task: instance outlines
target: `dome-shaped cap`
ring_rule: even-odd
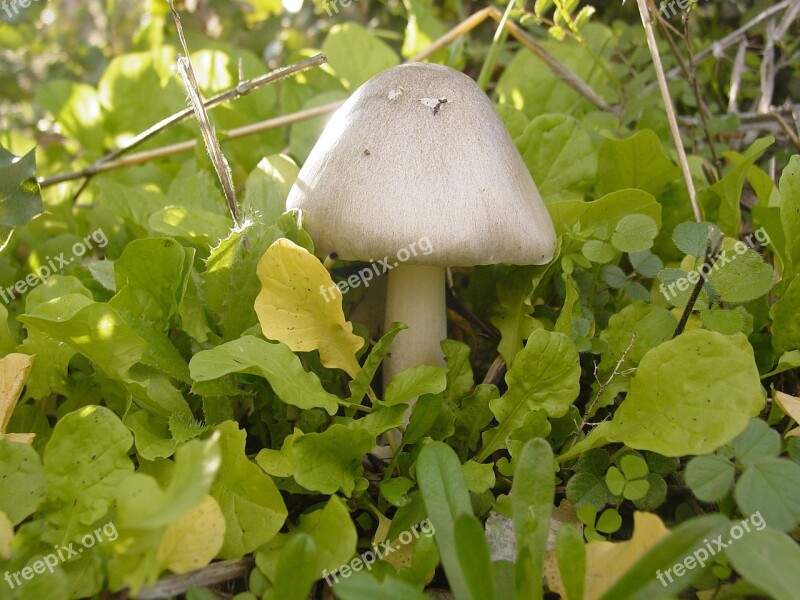
[[[543,264],[552,259],[556,241],[552,221],[531,176],[489,98],[467,75],[446,66],[417,63],[388,68],[362,85],[331,119],[301,170],[287,200],[287,209],[302,209],[303,223],[321,253],[337,252],[340,257],[352,260],[379,259],[426,237],[434,250],[426,255],[419,252],[409,260],[410,264],[461,266],[502,263]]]

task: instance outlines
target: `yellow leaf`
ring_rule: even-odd
[[[6,428],[10,420],[31,368],[33,361],[33,356],[13,353],[6,356],[0,360],[0,439],[8,439],[15,442],[31,443],[35,435],[31,433],[25,434],[5,434]]]
[[[14,529],[7,515],[0,509],[0,559],[7,560],[11,557],[11,545],[14,535]]]
[[[186,573],[206,566],[218,553],[223,545],[225,530],[225,519],[217,501],[211,495],[207,495],[202,502],[169,524],[162,537],[158,552],[158,564],[178,574]]]
[[[656,514],[637,511],[634,514],[634,531],[630,540],[622,542],[592,541],[586,545],[586,570],[584,588],[585,592],[583,600],[597,600],[645,553],[670,532]],[[547,556],[545,570],[548,587],[563,598],[566,594],[558,571],[555,551],[550,551]]]
[[[262,288],[255,302],[255,307],[264,335],[269,339],[280,341],[295,351],[301,352],[319,350],[322,364],[330,368],[340,368],[354,378],[360,367],[354,354],[364,345],[364,340],[352,333],[352,323],[346,321],[343,313],[341,293],[322,264],[309,252],[287,239],[282,238],[273,243],[259,261],[257,272]]]
[[[774,399],[786,415],[796,422],[800,424],[800,398],[795,397],[785,393],[776,390],[775,393]],[[795,437],[800,436],[800,427],[796,427],[785,434],[785,437]]]

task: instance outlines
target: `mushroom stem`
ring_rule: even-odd
[[[445,290],[445,267],[435,266],[418,266],[407,264],[399,264],[390,271],[388,276],[385,321],[386,331],[394,321],[401,321],[407,325],[408,329],[400,332],[394,340],[389,356],[385,359],[383,368],[384,390],[399,372],[417,365],[445,366],[444,356],[441,350],[440,342],[447,337]],[[406,415],[406,424],[410,413],[410,409]]]

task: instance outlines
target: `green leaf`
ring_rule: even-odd
[[[542,577],[555,489],[555,479],[553,455],[552,450],[547,442],[541,439],[534,439],[529,441],[523,448],[517,461],[511,493],[515,537],[518,554],[515,578],[518,598],[542,598]]]
[[[536,327],[536,321],[531,315],[533,308],[531,301],[531,297],[536,287],[549,269],[545,266],[511,266],[501,276],[497,283],[497,304],[494,309],[490,321],[501,332],[501,340],[497,349],[505,360],[507,367],[511,367],[516,356],[522,348],[524,341]]]
[[[733,303],[741,303],[748,302],[767,294],[772,287],[774,275],[773,268],[762,259],[759,254],[749,248],[742,242],[738,242],[735,250],[728,250],[719,255],[709,276],[710,281],[714,289],[723,301]]]
[[[596,530],[601,533],[610,534],[616,532],[622,526],[622,519],[616,509],[608,508],[600,515],[595,526]]]
[[[144,321],[159,331],[164,332],[168,330],[186,290],[188,278],[191,271],[195,252],[184,248],[171,238],[151,238],[132,241],[125,249],[120,257],[114,262],[116,295],[108,302],[110,306],[120,312],[127,312]]]
[[[757,414],[764,402],[758,373],[752,354],[742,349],[725,336],[703,330],[692,330],[645,353],[631,382],[628,396],[617,409],[606,435],[614,441],[622,442],[632,448],[651,450],[667,456],[708,453],[730,441],[746,427],[750,416]]]
[[[217,429],[221,433],[220,442],[222,462],[219,469],[219,474],[211,489],[211,493],[218,502],[224,514],[226,523],[225,540],[219,556],[223,558],[236,558],[245,555],[269,540],[281,529],[287,516],[287,510],[280,493],[269,476],[245,456],[246,432],[239,430],[235,422],[226,422]]]
[[[518,354],[514,364],[506,375],[507,391],[503,396],[490,402],[490,407],[500,425],[491,431],[479,457],[481,461],[492,452],[503,447],[508,436],[521,425],[525,416],[532,411],[542,409],[551,417],[563,416],[578,395],[580,372],[578,353],[572,340],[564,334],[538,330],[532,333],[524,349]]]
[[[447,383],[446,376],[447,370],[442,367],[419,365],[410,368],[398,374],[387,387],[383,404],[389,406],[407,402],[424,394],[436,394],[444,391]]]
[[[649,278],[655,278],[664,266],[662,261],[659,257],[648,250],[640,252],[634,252],[629,254],[629,259],[635,271],[644,277]]]
[[[12,525],[17,525],[33,513],[45,498],[47,489],[47,484],[39,455],[29,444],[0,439],[0,481],[4,482],[0,488],[0,512],[4,513]]]
[[[256,268],[259,260],[266,250],[281,234],[277,228],[256,222],[248,224],[238,231],[234,231],[211,250],[211,254],[206,261],[206,269],[202,276],[201,296],[220,328],[221,334],[226,341],[238,338],[242,332],[258,322],[254,307],[255,300],[261,289],[261,285],[256,274]]]
[[[454,451],[443,442],[431,442],[421,450],[417,463],[417,478],[429,519],[436,533],[435,538],[451,590],[459,600],[466,599],[480,600],[472,596],[469,582],[459,559],[455,531],[456,521],[460,515],[472,515],[472,507],[468,491],[461,470],[461,465]]]
[[[759,513],[771,527],[785,531],[791,530],[800,520],[800,465],[788,459],[766,458],[748,467],[737,482],[734,495],[743,514],[752,514]]]
[[[282,548],[278,562],[272,592],[275,598],[290,600],[307,600],[312,587],[319,576],[319,572],[314,569],[316,546],[312,537],[303,533],[296,533]]]
[[[113,308],[104,303],[92,302],[81,294],[68,294],[39,306],[30,314],[19,316],[20,321],[44,334],[67,344],[94,362],[107,376],[115,379],[128,380],[128,370],[140,360],[147,347],[146,342],[136,335]]]
[[[763,528],[759,530],[746,532],[740,539],[731,542],[724,552],[731,564],[746,580],[762,589],[769,596],[778,600],[792,600],[797,598],[797,592],[800,587],[800,571],[797,567],[800,563],[800,549],[795,541],[783,533],[771,528]]]
[[[737,459],[746,465],[755,464],[762,460],[777,457],[781,449],[781,442],[780,435],[761,419],[752,419],[745,430],[731,442]]]
[[[621,468],[627,480],[629,481],[633,479],[642,478],[646,476],[648,472],[648,467],[646,461],[636,454],[627,454],[622,456],[619,462]]]
[[[638,252],[646,250],[652,247],[654,239],[658,233],[658,226],[656,222],[646,215],[640,215],[632,214],[624,217],[618,222],[611,239],[612,243],[616,249],[625,252]]]
[[[589,230],[599,239],[608,240],[619,222],[627,215],[644,215],[650,217],[660,229],[662,221],[662,207],[651,194],[640,190],[628,189],[608,194],[590,203],[583,200],[569,200],[549,203],[548,207],[558,236],[571,230],[577,225],[582,229]]]
[[[568,199],[583,198],[584,193],[593,187],[597,176],[597,153],[587,132],[578,120],[570,116],[558,114],[549,114],[536,117],[527,126],[520,136],[514,140],[545,202]]]
[[[669,160],[664,152],[661,142],[653,130],[645,129],[624,140],[606,139],[598,152],[599,162],[598,169],[600,194],[605,194],[629,188],[643,190],[656,196],[671,182],[680,176],[680,169]]]
[[[721,500],[729,493],[733,486],[735,474],[735,466],[725,457],[714,453],[714,455],[698,456],[692,458],[687,465],[684,477],[687,484],[698,499],[705,502],[716,502]]]
[[[757,139],[744,154],[736,157],[735,166],[709,189],[719,198],[720,203],[718,211],[719,217],[714,221],[725,235],[736,238],[739,232],[741,217],[740,200],[742,188],[748,171],[761,156],[775,141],[772,137]],[[730,151],[727,155],[734,155]]]
[[[481,494],[495,486],[495,481],[494,466],[491,464],[483,464],[473,461],[469,461],[462,465],[462,470],[468,489],[475,494]]]
[[[672,238],[678,249],[685,254],[700,258],[704,257],[707,250],[709,231],[713,228],[711,243],[712,249],[716,246],[722,236],[713,224],[706,222],[699,223],[692,221],[688,221],[678,225],[674,230]]]
[[[316,491],[326,494],[333,494],[340,490],[349,498],[355,488],[355,480],[363,475],[362,460],[375,444],[375,437],[370,432],[357,428],[349,428],[340,424],[334,424],[323,432],[303,434],[298,430],[284,442],[283,452],[290,456],[294,465],[293,477],[298,484],[309,490]]]
[[[567,523],[559,527],[556,537],[556,555],[560,576],[566,592],[566,600],[583,600],[586,561],[586,555],[583,537],[579,528],[573,524]]]
[[[189,366],[192,379],[196,381],[211,381],[232,373],[248,373],[266,378],[277,395],[283,402],[306,409],[313,408],[323,408],[331,415],[335,414],[338,408],[338,397],[325,391],[317,375],[312,372],[306,372],[297,356],[285,344],[273,343],[251,336],[245,336],[241,338],[198,353],[192,359]]]
[[[772,340],[773,347],[781,353],[800,349],[800,313],[797,309],[800,304],[800,277],[794,277],[781,298],[776,301],[770,308]]]
[[[267,156],[260,161],[257,166],[249,175],[245,184],[245,194],[241,203],[241,212],[246,215],[257,214],[264,223],[272,224],[285,212],[285,201],[289,191],[297,176],[299,169],[291,158],[283,154]]]
[[[48,520],[64,531],[64,539],[68,539],[82,527],[89,526],[107,514],[114,502],[117,486],[134,471],[134,467],[127,454],[133,443],[131,434],[116,415],[108,409],[100,406],[88,406],[66,415],[59,420],[45,449],[43,459],[44,471],[48,481],[47,500],[52,508],[48,513]]]
[[[613,246],[603,241],[597,240],[590,240],[583,245],[581,251],[584,256],[591,261],[596,263],[603,264],[610,262],[616,254],[616,252]]]
[[[455,519],[455,541],[458,558],[470,590],[470,598],[477,600],[494,600],[496,596],[494,582],[493,566],[485,533],[480,521],[472,514],[462,514]]]
[[[373,76],[389,68],[399,64],[399,57],[391,48],[360,25],[354,22],[333,25],[322,47],[322,52],[328,57],[328,63],[348,90],[354,90]]]
[[[794,269],[794,274],[800,274],[800,155],[795,155],[790,159],[788,164],[782,172],[779,186],[781,199],[780,212],[780,220],[786,240],[785,255],[790,267]]]
[[[579,472],[569,478],[566,488],[566,496],[569,501],[577,507],[579,507],[585,504],[590,504],[598,510],[605,506],[609,501],[609,491],[606,481],[602,478],[592,473],[584,472]]]
[[[36,163],[36,148],[32,149],[24,157],[16,157],[0,146],[0,249],[4,246],[7,235],[2,233],[8,229],[25,224],[44,211],[38,184],[35,179]]]
[[[336,596],[344,600],[374,600],[378,597],[382,600],[429,600],[429,597],[410,584],[400,579],[387,574],[380,582],[371,574],[361,570],[350,577],[339,582],[334,587]]]
[[[626,480],[621,471],[615,467],[611,466],[608,470],[605,476],[605,482],[608,487],[608,489],[614,496],[622,496],[626,484]]]

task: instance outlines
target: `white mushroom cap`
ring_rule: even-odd
[[[419,251],[406,262],[418,265],[465,266],[500,263],[543,264],[552,259],[556,242],[555,231],[547,209],[519,153],[487,95],[467,75],[446,66],[414,62],[391,68],[370,79],[334,114],[300,172],[287,200],[287,209],[302,209],[303,223],[321,253],[336,252],[341,258],[365,261],[391,255],[413,242],[428,237],[433,250],[426,255]]]

